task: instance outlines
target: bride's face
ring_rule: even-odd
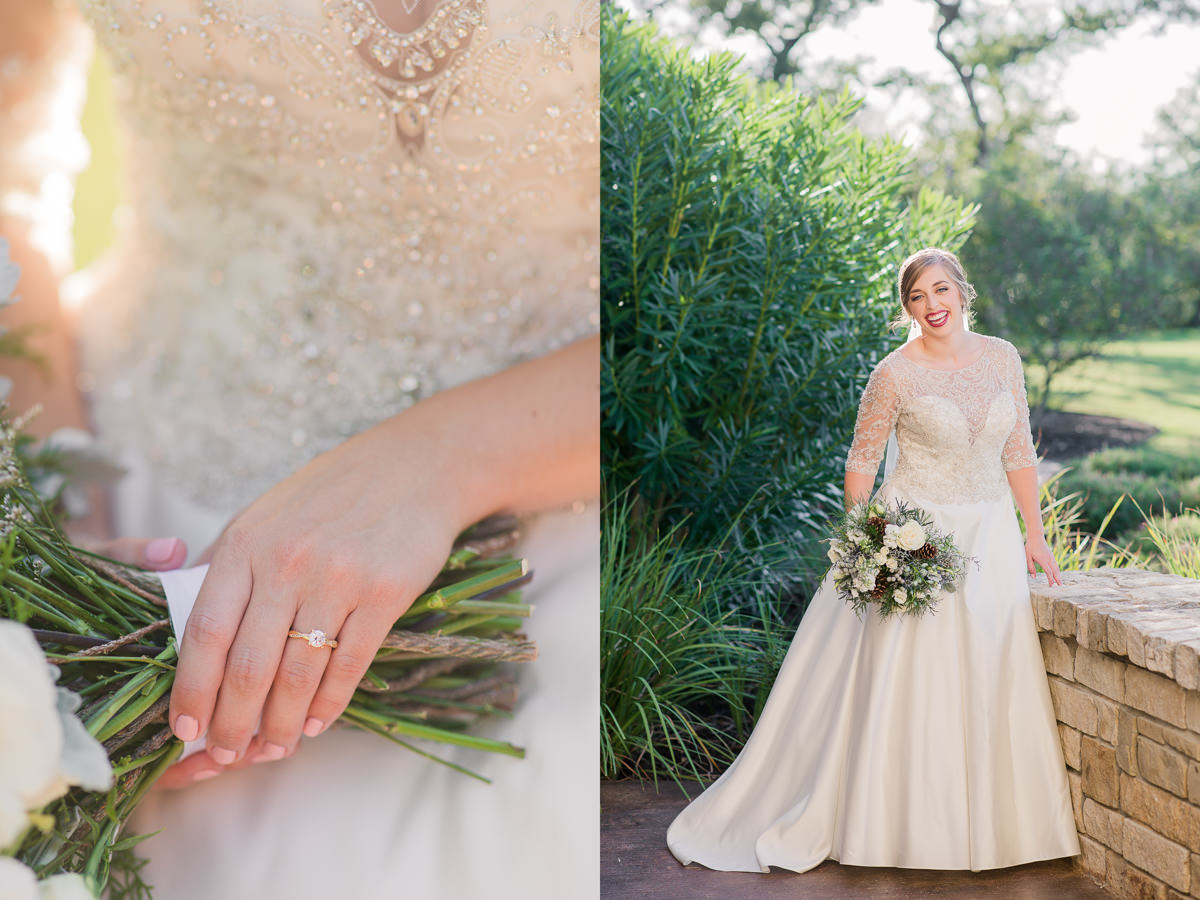
[[[917,279],[908,294],[908,310],[913,319],[919,322],[923,335],[936,337],[953,333],[963,328],[963,315],[961,295],[954,281],[941,265],[934,264],[925,269]]]

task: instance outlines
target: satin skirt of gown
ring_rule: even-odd
[[[848,865],[983,870],[1080,853],[1063,756],[1029,597],[1023,543],[1010,497],[983,502],[939,505],[918,500],[940,530],[952,531],[961,550],[977,559],[956,591],[943,593],[934,613],[881,620],[873,610],[859,618],[838,596],[830,573],[826,575],[802,619],[751,738],[729,769],[675,818],[666,835],[669,849],[682,864],[696,862],[715,870],[764,872],[773,866],[802,873],[829,858]],[[902,493],[886,480],[875,496],[888,502]]]
[[[273,898],[417,898],[437,900],[468,898],[595,898],[599,892],[599,804],[594,755],[599,744],[599,522],[597,501],[529,517],[513,553],[526,557],[534,574],[522,597],[536,607],[524,630],[538,645],[538,659],[520,666],[519,700],[513,717],[475,726],[473,732],[515,742],[527,750],[524,760],[428,742],[413,743],[493,779],[487,785],[368,733],[334,729],[314,739],[305,738],[292,758],[229,772],[178,791],[151,791],[137,810],[126,833],[161,832],[140,845],[156,900],[269,900]],[[118,496],[119,533],[181,535],[195,555],[217,535],[226,520],[161,487],[135,460]]]

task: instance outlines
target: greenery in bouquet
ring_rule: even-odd
[[[873,605],[883,620],[895,613],[918,615],[934,610],[939,592],[954,590],[965,575],[967,561],[978,561],[964,555],[954,544],[953,536],[934,529],[931,515],[919,507],[900,499],[893,504],[860,502],[851,508],[834,526],[828,553],[839,597],[851,605],[859,616]]]
[[[184,747],[168,728],[167,711],[178,651],[159,577],[73,546],[55,517],[56,502],[39,491],[30,468],[29,441],[20,433],[25,421],[8,419],[3,392],[0,396],[0,712],[6,719],[0,738],[0,896],[25,896],[24,884],[36,874],[42,896],[75,896],[75,889],[149,897],[131,849],[140,836],[122,836],[123,826],[134,807],[162,772],[178,759]],[[516,672],[504,663],[533,660],[537,649],[520,630],[533,608],[521,602],[519,588],[531,578],[525,561],[504,553],[519,536],[513,516],[487,518],[461,534],[439,576],[396,622],[339,723],[362,728],[473,777],[487,779],[414,743],[414,739],[452,744],[521,757],[523,748],[468,732],[469,726],[487,716],[510,715],[516,699]]]

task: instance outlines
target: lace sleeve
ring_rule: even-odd
[[[845,470],[874,475],[884,454],[888,438],[899,412],[899,397],[895,382],[888,366],[881,362],[871,373],[859,404],[853,439],[847,455]]]
[[[72,0],[22,0],[5,4],[0,14],[0,217],[5,231],[21,229],[62,276],[74,266],[71,233],[74,179],[86,165],[91,153],[81,130],[80,115],[86,92],[86,78],[94,47],[93,35]]]
[[[1018,351],[1011,344],[1007,344],[1005,357],[1006,361],[1006,375],[1014,400],[1017,413],[1016,420],[1002,451],[1002,460],[1005,472],[1038,464],[1034,448],[1029,419],[1029,412],[1023,367]]]

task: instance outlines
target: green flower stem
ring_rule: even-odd
[[[112,605],[106,602],[92,590],[91,579],[79,577],[78,573],[73,573],[52,549],[35,537],[31,531],[23,530],[21,534],[24,541],[53,569],[65,578],[98,608],[111,614],[113,618],[126,632],[134,630],[134,625]]]
[[[104,826],[99,838],[89,854],[84,870],[84,877],[93,888],[104,885],[107,880],[108,855],[122,825],[150,787],[180,755],[183,749],[183,742],[175,741],[165,746],[161,752],[162,756],[152,770],[141,778],[135,789],[119,802],[118,807],[113,816]]]
[[[518,559],[503,563],[485,572],[425,594],[418,598],[398,621],[401,621],[416,614],[445,608],[479,593],[505,584],[524,575],[528,569],[525,559]]]
[[[372,712],[357,703],[352,703],[342,717],[359,724],[368,723],[395,734],[402,734],[413,737],[424,738],[491,752],[496,752],[520,758],[524,757],[524,749],[503,741],[454,732],[439,728],[400,720]]]
[[[174,680],[173,676],[160,676],[148,693],[142,692],[143,699],[135,704],[129,704],[117,715],[108,720],[106,725],[97,731],[94,736],[102,742],[107,740],[135,721],[169,691],[173,684]]]
[[[525,604],[518,604],[502,601],[466,600],[457,603],[447,611],[456,614],[484,614],[505,613],[509,616],[525,618],[529,617],[533,611],[533,606]]]
[[[105,726],[115,716],[145,688],[161,675],[153,667],[148,667],[136,674],[90,717],[86,724],[88,732],[98,739],[103,741],[102,733],[108,736],[116,732],[107,730]],[[173,645],[162,652],[156,659],[172,658],[175,653]],[[150,704],[139,704],[143,709]]]
[[[10,568],[4,574],[4,579],[20,586],[30,595],[53,605],[50,610],[44,610],[39,606],[39,611],[48,617],[56,620],[69,628],[75,628],[82,632],[86,630],[83,626],[84,622],[94,629],[103,631],[106,627],[104,623],[86,610],[76,604],[69,598],[53,592],[40,583]],[[77,616],[79,621],[66,620],[52,610],[63,608]]]
[[[445,766],[453,770],[481,781],[488,784],[492,783],[490,779],[462,766],[423,750],[391,733],[385,729],[367,722],[354,722],[358,727],[388,740],[414,753]],[[349,718],[345,713],[343,718]]]

